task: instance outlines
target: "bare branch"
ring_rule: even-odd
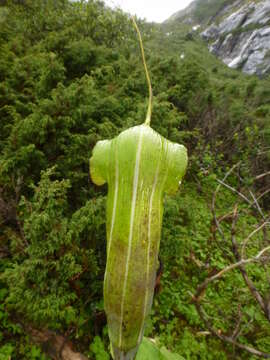
[[[261,208],[255,196],[251,190],[249,190],[249,192],[252,197],[254,201],[254,205],[255,204],[258,211],[259,212],[263,219],[265,219],[265,217],[264,213],[263,213]]]
[[[268,261],[269,257],[264,256],[267,251],[270,251],[269,241],[267,238],[267,233],[266,226],[270,223],[260,207],[259,200],[270,192],[270,189],[265,190],[257,199],[253,192],[249,189],[249,194],[251,195],[251,199],[243,193],[225,182],[228,177],[240,163],[238,163],[227,172],[223,180],[217,180],[218,185],[213,195],[212,202],[212,207],[213,221],[217,230],[225,242],[225,235],[221,227],[221,222],[225,219],[232,218],[231,238],[232,242],[232,251],[237,262],[229,265],[217,273],[204,280],[204,282],[197,287],[195,295],[192,295],[196,308],[201,318],[210,332],[222,340],[231,343],[232,345],[247,351],[252,354],[263,358],[270,359],[270,354],[265,353],[249,346],[243,345],[237,341],[243,329],[241,308],[238,309],[239,315],[234,328],[232,335],[223,334],[212,326],[212,322],[204,310],[201,302],[205,295],[208,285],[216,280],[220,279],[223,275],[232,270],[239,268],[246,285],[268,320],[270,321],[270,296],[264,298],[257,289],[254,284],[248,276],[245,266],[252,263],[260,262],[264,268],[266,263],[264,260]],[[263,223],[257,225],[257,228],[250,233],[243,241],[241,252],[239,250],[235,235],[236,231],[235,229],[238,216],[238,210],[236,205],[233,212],[217,218],[215,206],[217,195],[220,190],[221,186],[225,187],[237,195],[248,204],[247,210],[252,207],[263,219]],[[261,230],[263,231],[265,240],[262,249],[254,256],[247,259],[243,257],[249,240]],[[258,180],[270,174],[270,172],[258,176],[253,180]]]
[[[249,234],[247,238],[243,241],[242,246],[241,257],[244,258],[246,245],[250,238],[262,229],[267,225],[270,224],[270,222],[267,221],[265,222],[258,227],[252,232]]]
[[[236,326],[233,332],[232,337],[235,340],[239,336],[241,328],[240,330],[240,328],[243,316],[242,312],[241,311],[241,305],[239,305],[238,308],[238,315],[239,315]]]
[[[267,247],[261,250],[258,254],[254,259],[255,261],[255,259],[258,260],[264,253],[270,249],[270,246]]]
[[[270,354],[265,353],[249,346],[240,343],[236,341],[236,340],[229,336],[222,334],[222,332],[216,330],[212,325],[208,319],[208,317],[201,305],[198,301],[195,301],[195,305],[198,313],[201,319],[204,323],[205,324],[207,329],[215,336],[219,338],[220,340],[231,343],[231,344],[248,352],[259,357],[266,359],[270,359]]]
[[[223,239],[225,239],[224,234],[220,226],[220,224],[217,218],[215,209],[216,199],[218,193],[221,187],[221,184],[219,184],[216,189],[213,195],[212,202],[212,207],[211,205],[212,211],[212,212],[214,220],[216,227],[218,230]],[[233,166],[225,175],[223,179],[223,183],[238,165],[239,166],[241,162],[239,162]]]
[[[197,290],[195,296],[196,301],[200,301],[201,297],[202,299],[202,293],[203,295],[206,290],[207,286],[212,282],[218,279],[224,275],[226,273],[236,268],[238,268],[244,265],[255,262],[259,261],[262,255],[266,252],[270,250],[270,246],[268,246],[260,251],[257,255],[251,258],[247,259],[243,259],[235,263],[228,266],[209,278],[206,279],[202,284],[197,287]]]
[[[266,311],[265,303],[263,298],[257,289],[254,284],[248,276],[246,270],[243,265],[240,265],[239,268],[243,278],[246,284],[252,295],[258,303],[268,320],[268,315]],[[238,214],[237,211],[237,206],[235,206],[234,213],[234,218],[232,224],[231,235],[232,245],[232,249],[236,259],[238,262],[242,260],[243,256],[243,250],[242,253],[242,258],[238,250],[238,246],[235,237],[235,228]],[[251,233],[247,239],[253,235],[250,235],[256,232],[254,231],[255,232]]]
[[[252,205],[252,203],[247,197],[237,190],[229,185],[225,183],[224,182],[224,181],[217,179],[218,183],[229,189],[233,192],[237,194],[243,199],[250,205]]]
[[[270,192],[270,189],[268,189],[264,191],[261,195],[257,197],[257,201],[259,201],[259,200]],[[253,203],[250,205],[254,205],[254,201]]]
[[[270,171],[259,175],[255,177],[255,180],[258,180],[268,175],[270,175]]]

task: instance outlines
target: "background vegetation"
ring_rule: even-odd
[[[45,0],[1,1],[0,12],[0,314],[0,359],[46,359],[45,349],[34,344],[28,330],[29,326],[39,329],[49,329],[66,336],[91,359],[109,359],[107,330],[103,310],[102,291],[105,262],[105,205],[106,187],[100,190],[89,180],[89,160],[93,146],[100,139],[112,138],[125,129],[144,122],[147,105],[147,89],[136,36],[129,18],[120,11],[111,11],[100,1],[77,2]],[[198,312],[194,298],[198,285],[230,264],[237,261],[231,239],[232,235],[239,247],[250,233],[265,223],[261,230],[256,232],[246,247],[246,257],[254,256],[269,243],[269,178],[266,174],[270,164],[270,79],[259,80],[254,77],[248,77],[226,67],[211,55],[196,33],[179,24],[163,26],[139,22],[143,35],[146,54],[154,91],[153,128],[172,141],[183,143],[188,149],[190,162],[188,172],[180,192],[175,198],[166,198],[161,253],[164,269],[160,294],[155,297],[152,315],[147,325],[146,335],[187,359],[255,359],[252,354],[212,334]],[[209,285],[202,302],[218,335],[227,335],[236,330],[235,339],[240,343],[270,354],[269,320],[250,292],[238,268]],[[268,307],[270,298],[269,257],[264,256],[261,262],[245,267]],[[215,207],[211,207],[213,194],[220,180],[236,164],[225,183],[245,196],[249,203],[223,184],[216,197]]]

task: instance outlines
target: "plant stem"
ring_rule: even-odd
[[[149,89],[149,100],[147,114],[144,124],[150,126],[152,111],[152,102],[153,96],[151,82],[146,62],[145,57],[142,39],[140,31],[134,17],[132,15],[132,20],[135,28],[137,32],[139,39],[140,46],[142,58],[144,66],[146,77]]]

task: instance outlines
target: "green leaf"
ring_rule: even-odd
[[[165,348],[164,345],[160,350],[153,340],[150,340],[146,338],[144,338],[141,345],[140,344],[139,350],[136,357],[136,360],[158,360],[156,359],[163,360],[184,360],[184,358],[177,354],[172,353]]]
[[[165,360],[183,360],[185,359],[181,356],[175,353],[172,353],[169,351],[163,346],[160,350],[160,359]]]
[[[40,359],[40,357],[41,353],[39,348],[35,346],[32,346],[31,349],[31,355],[32,359]]]
[[[95,359],[98,360],[108,360],[110,359],[109,355],[105,350],[104,345],[100,337],[99,336],[95,336],[94,340],[90,346],[90,348],[91,352],[95,355]]]
[[[141,345],[140,344],[139,350],[136,357],[136,360],[159,359],[159,350],[156,346],[151,340],[144,338]]]

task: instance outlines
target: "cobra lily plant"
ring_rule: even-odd
[[[127,129],[111,140],[99,141],[94,148],[90,163],[90,171],[93,182],[98,185],[108,184],[106,224],[107,232],[107,258],[104,282],[104,303],[108,324],[112,355],[115,360],[133,360],[143,339],[145,321],[150,312],[152,304],[157,270],[163,211],[163,198],[165,193],[172,194],[178,191],[179,184],[185,173],[187,165],[187,152],[185,147],[167,140],[150,127],[152,107],[152,89],[150,79],[145,60],[141,36],[135,20],[133,19],[135,27],[138,33],[143,61],[149,88],[149,103],[146,119],[143,124]]]

